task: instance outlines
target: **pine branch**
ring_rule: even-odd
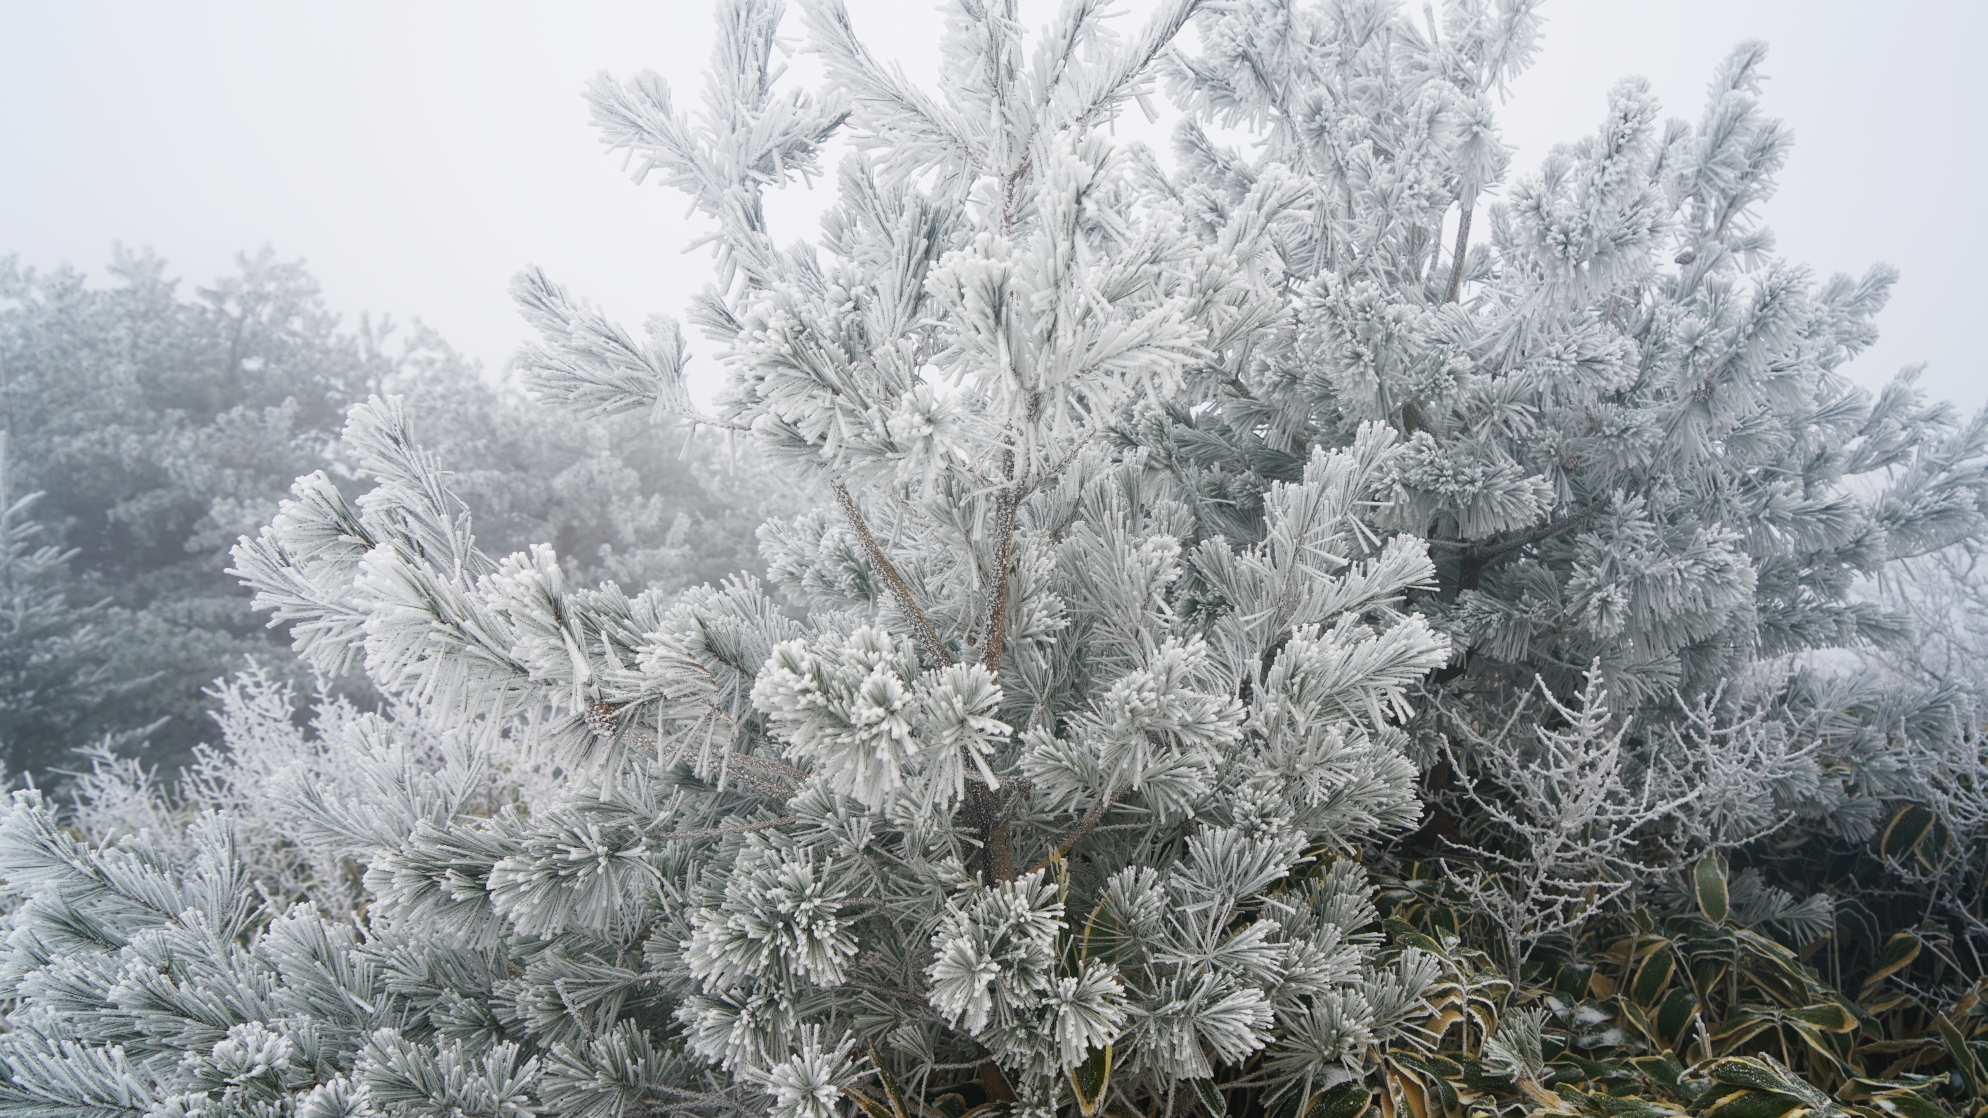
[[[792,824],[800,822],[799,816],[786,816],[744,824],[677,831],[653,837],[650,841],[661,843],[720,837],[754,832]]]
[[[843,483],[838,480],[831,482],[831,487],[843,512],[860,539],[870,562],[882,573],[899,605],[911,622],[916,637],[933,659],[943,666],[951,666],[955,661],[934,628],[916,603],[906,582],[878,544],[851,494]]]
[[[1010,584],[1009,570],[1012,560],[1012,545],[1015,520],[1021,500],[1018,486],[1010,486],[997,498],[994,549],[995,582],[993,595],[984,629],[984,667],[999,680]]]
[[[1054,862],[1066,857],[1075,844],[1094,831],[1115,802],[1117,792],[1115,791],[1099,801],[1081,822],[1077,830],[1064,841],[1024,871],[1024,876],[1037,872]]]
[[[1468,240],[1471,228],[1474,206],[1474,202],[1464,205],[1461,212],[1451,273],[1444,302],[1453,303],[1458,300],[1467,257]]]
[[[1536,527],[1505,543],[1482,549],[1474,545],[1466,548],[1462,560],[1461,586],[1465,589],[1475,589],[1484,569],[1527,547],[1576,528],[1608,504],[1606,500],[1599,500],[1581,513]]]

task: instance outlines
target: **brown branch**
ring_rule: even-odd
[[[649,840],[658,843],[717,837],[747,833],[800,822],[798,816],[786,816],[752,823],[670,832]]]
[[[1053,861],[1065,857],[1075,844],[1094,830],[1114,803],[1117,793],[1115,791],[1099,801],[1086,816],[1077,829],[1061,844],[1045,855],[1026,870],[1024,874],[1032,874],[1046,867]]]
[[[1464,589],[1475,589],[1477,579],[1485,568],[1522,549],[1575,528],[1601,510],[1608,502],[1604,500],[1595,503],[1579,514],[1539,526],[1508,542],[1481,551],[1475,544],[1466,550],[1462,558],[1461,581]]]
[[[964,819],[968,826],[979,833],[982,847],[984,876],[991,883],[1011,882],[1016,879],[1006,806],[996,790],[976,777],[967,782]]]
[[[839,480],[831,482],[831,487],[843,512],[858,535],[872,565],[882,573],[900,607],[910,620],[916,637],[932,658],[942,665],[950,666],[955,662],[934,628],[917,605],[906,582],[878,544],[846,486]]]
[[[1475,200],[1462,206],[1455,250],[1455,256],[1444,302],[1453,303],[1458,300],[1464,271]]]
[[[794,788],[782,785],[750,772],[735,770],[728,766],[721,772],[720,779],[721,785],[726,782],[734,781],[769,797],[785,801],[791,799],[794,793]]]
[[[1018,486],[1012,485],[997,498],[994,549],[994,591],[984,631],[983,665],[998,681],[1005,631],[1005,624],[1010,585],[1009,568],[1011,563],[1014,524],[1021,500]]]

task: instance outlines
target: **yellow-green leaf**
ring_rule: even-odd
[[[1673,1052],[1667,1051],[1660,1055],[1633,1057],[1625,1061],[1649,1079],[1673,1091],[1679,1090],[1684,1071]]]
[[[1823,1003],[1782,1012],[1784,1017],[1830,1033],[1848,1033],[1857,1027],[1857,1019],[1845,1006],[1833,1003]]]
[[[1722,1052],[1733,1051],[1762,1032],[1774,1026],[1772,1017],[1761,1015],[1742,1015],[1730,1021],[1713,1034],[1713,1042],[1716,1050]]]
[[[1703,1111],[1704,1118],[1779,1118],[1802,1107],[1800,1100],[1776,1092],[1741,1090],[1723,1097]]]
[[[1938,816],[1929,808],[1914,803],[1898,811],[1887,826],[1880,840],[1880,850],[1885,857],[1896,859],[1916,851],[1932,832]]]
[[[1746,1088],[1792,1094],[1800,1094],[1803,1085],[1777,1063],[1770,1064],[1751,1057],[1733,1057],[1715,1061],[1708,1070],[1712,1079],[1719,1083]]]
[[[1398,944],[1415,947],[1442,957],[1443,951],[1440,945],[1432,938],[1418,931],[1411,925],[1398,919],[1391,918],[1383,921],[1383,926]]]
[[[870,1118],[894,1118],[886,1105],[858,1087],[851,1086],[844,1089],[844,1095],[849,1098]]]
[[[1904,1118],[1955,1118],[1949,1112],[1911,1092],[1901,1090],[1881,1093],[1872,1097],[1868,1105],[1875,1109]]]
[[[874,1047],[869,1050],[871,1061],[877,1073],[879,1082],[884,1090],[891,1118],[909,1118],[909,1111],[900,1088],[878,1051]]]
[[[1879,955],[1876,967],[1863,983],[1863,991],[1867,994],[1878,983],[1908,966],[1915,960],[1922,948],[1922,941],[1912,932],[1901,932],[1889,937]]]
[[[1081,958],[1108,957],[1115,953],[1115,941],[1118,937],[1118,928],[1115,920],[1107,910],[1106,904],[1101,902],[1095,908],[1085,924],[1079,946],[1079,954]]]
[[[1573,1000],[1580,1000],[1589,996],[1590,985],[1596,969],[1591,963],[1569,963],[1561,966],[1556,973],[1555,982],[1555,989],[1564,996]]]
[[[1367,1109],[1371,1101],[1371,1094],[1359,1080],[1348,1080],[1314,1096],[1305,1118],[1359,1118]]]
[[[1092,1049],[1084,1063],[1069,1069],[1067,1074],[1080,1110],[1085,1118],[1090,1118],[1097,1113],[1109,1088],[1112,1066],[1113,1046],[1107,1045],[1100,1049]]]
[[[1705,918],[1715,924],[1724,924],[1729,912],[1729,897],[1727,865],[1723,856],[1715,853],[1700,860],[1694,870],[1694,888],[1698,905]]]
[[[1644,1007],[1653,1006],[1672,975],[1675,963],[1674,957],[1667,945],[1651,953],[1643,962],[1636,972],[1631,984],[1631,998]]]
[[[1971,1093],[1979,1099],[1984,1093],[1983,1072],[1966,1043],[1966,1038],[1943,1013],[1935,1019],[1938,1030],[1961,1075],[1965,1078]]]

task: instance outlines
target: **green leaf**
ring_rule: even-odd
[[[1910,965],[1917,957],[1923,946],[1916,934],[1909,932],[1901,932],[1889,937],[1879,954],[1876,968],[1865,978],[1862,989],[1864,995],[1868,994],[1877,983]]]
[[[1898,859],[1917,851],[1932,831],[1938,816],[1929,808],[1914,803],[1898,811],[1887,826],[1880,840],[1880,852],[1887,858]]]
[[[1706,919],[1715,924],[1724,924],[1729,913],[1729,893],[1726,861],[1722,855],[1716,853],[1699,860],[1694,871],[1694,889],[1699,909]]]
[[[1108,1090],[1112,1069],[1113,1048],[1110,1044],[1100,1049],[1093,1049],[1084,1063],[1068,1070],[1068,1077],[1081,1112],[1085,1118],[1092,1118],[1098,1111]]]
[[[1359,1118],[1367,1109],[1371,1102],[1371,1094],[1359,1080],[1348,1080],[1314,1096],[1304,1118]]]
[[[1800,1100],[1777,1092],[1742,1090],[1723,1097],[1703,1111],[1704,1118],[1777,1118],[1801,1107]]]
[[[1631,998],[1640,1005],[1647,1007],[1653,1005],[1671,977],[1675,964],[1674,957],[1667,944],[1652,952],[1637,970],[1631,985]]]
[[[1692,992],[1686,989],[1679,988],[1671,991],[1657,1011],[1654,1023],[1660,1035],[1674,1047],[1683,1047],[1682,1040],[1698,1008],[1698,1000]]]
[[[1225,1118],[1227,1111],[1225,1098],[1212,1079],[1195,1079],[1193,1083],[1196,1093],[1210,1114],[1216,1118]]]

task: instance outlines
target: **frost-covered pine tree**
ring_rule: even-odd
[[[378,399],[351,413],[345,449],[379,484],[352,504],[321,474],[301,478],[269,528],[236,550],[238,570],[323,672],[361,662],[378,687],[485,740],[518,735],[564,774],[559,794],[489,811],[476,750],[426,771],[389,735],[353,762],[344,787],[298,777],[298,840],[366,865],[363,922],[257,909],[232,819],[203,816],[176,853],[147,836],[82,844],[29,792],[0,827],[0,872],[14,896],[1,1105],[21,1113],[508,1115],[955,1113],[984,1103],[1027,1114],[1222,1110],[1226,1092],[1296,1106],[1345,1081],[1418,1014],[1437,965],[1414,950],[1382,958],[1355,843],[1412,825],[1420,813],[1403,731],[1408,689],[1449,657],[1447,641],[1401,603],[1434,572],[1421,541],[1378,531],[1404,444],[1372,423],[1260,494],[1261,528],[1241,542],[1201,533],[1173,475],[1117,434],[1282,313],[1271,195],[1239,208],[1203,239],[1183,205],[1140,191],[1133,155],[1108,132],[1197,5],[1175,1],[1129,36],[1081,2],[1029,38],[1011,6],[953,11],[941,89],[921,92],[870,58],[833,0],[808,6],[807,29],[843,99],[775,93],[776,1],[738,0],[726,7],[705,113],[686,118],[654,75],[591,91],[607,140],[688,193],[716,224],[721,276],[694,316],[731,377],[713,424],[770,449],[823,495],[821,511],[768,525],[761,537],[783,604],[749,579],[672,595],[569,586],[549,548],[492,559],[400,404]],[[524,357],[543,397],[589,412],[688,411],[681,330],[664,318],[631,335],[535,272],[517,296],[546,339]],[[819,243],[777,247],[764,221],[763,189],[811,170],[836,129],[853,141]]]
[[[1793,822],[1779,837],[1865,845],[1903,803],[1938,798],[1953,772],[1980,768],[1979,735],[1956,732],[1950,696],[1820,678],[1802,659],[1817,650],[1897,648],[1912,632],[1902,617],[1853,592],[1858,580],[1988,531],[1988,413],[1967,421],[1914,389],[1912,369],[1876,395],[1853,386],[1844,365],[1869,345],[1894,272],[1821,280],[1779,257],[1755,210],[1771,193],[1791,138],[1760,106],[1764,46],[1742,44],[1717,71],[1699,121],[1664,120],[1645,82],[1619,84],[1593,137],[1555,149],[1535,173],[1508,175],[1492,106],[1531,55],[1540,20],[1532,0],[1439,6],[1249,0],[1198,14],[1199,49],[1168,58],[1168,88],[1189,114],[1175,133],[1176,169],[1151,173],[1151,188],[1179,201],[1195,238],[1209,244],[1243,214],[1265,226],[1285,299],[1247,341],[1187,370],[1185,390],[1132,436],[1176,477],[1200,533],[1250,541],[1261,528],[1257,494],[1296,477],[1317,448],[1345,446],[1375,422],[1397,431],[1405,447],[1390,469],[1384,525],[1428,541],[1436,578],[1409,598],[1454,647],[1412,729],[1419,760],[1507,720],[1540,682],[1555,702],[1577,706],[1595,666],[1633,768],[1703,768],[1686,749],[1705,703],[1715,738],[1772,721],[1784,748],[1760,760],[1753,817],[1701,841],[1723,845]],[[1450,784],[1448,834],[1480,849],[1506,840],[1463,784]],[[1462,750],[1490,773],[1532,763],[1527,747]],[[1693,825],[1687,816],[1652,819],[1648,831]]]

